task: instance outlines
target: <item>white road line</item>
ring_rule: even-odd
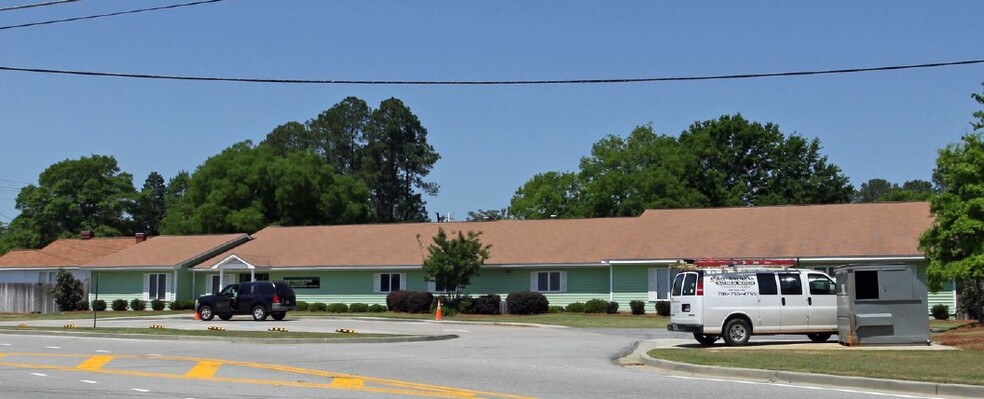
[[[145,389],[135,388],[130,389],[133,391],[145,393],[150,392],[149,390]]]
[[[97,350],[94,352],[101,353],[111,353],[111,351],[105,350]]]
[[[88,380],[80,380],[80,382],[85,383],[92,384],[96,384],[97,382],[98,381]]]
[[[735,380],[712,378],[693,377],[681,376],[666,376],[669,378],[692,380],[720,382],[749,384],[756,385],[766,385],[790,388],[824,391],[841,392],[846,393],[903,398],[916,399],[942,399],[938,397],[926,396],[920,396],[900,394],[849,389],[843,388],[831,388],[811,386],[795,385],[782,383]]]
[[[449,332],[459,332],[466,333],[470,332],[468,330],[454,329],[445,329],[442,331]]]
[[[0,346],[10,346],[13,344],[7,343],[0,343]]]
[[[36,373],[30,373],[31,375],[41,377],[46,377],[47,375],[48,374]]]
[[[147,354],[147,356],[157,357],[161,357],[163,355],[157,354]]]
[[[61,349],[61,347],[55,346],[46,346],[47,349]]]

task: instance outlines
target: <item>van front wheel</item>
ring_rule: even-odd
[[[736,318],[728,321],[725,325],[723,338],[726,344],[730,346],[738,346],[746,344],[750,338],[751,332],[750,327],[746,321],[740,318]]]
[[[700,333],[693,333],[694,337],[701,345],[708,346],[712,345],[716,342],[719,337],[711,335],[707,335]]]

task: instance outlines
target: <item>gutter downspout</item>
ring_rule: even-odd
[[[614,301],[614,279],[613,266],[610,262],[606,261],[603,261],[603,263],[608,264],[609,270],[609,301]]]

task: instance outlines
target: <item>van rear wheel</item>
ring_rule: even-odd
[[[694,338],[702,345],[707,346],[713,345],[719,337],[711,335],[707,335],[700,333],[693,333]]]
[[[751,329],[749,325],[745,320],[738,318],[729,320],[725,325],[723,337],[726,344],[730,346],[739,346],[747,343],[751,334]]]
[[[816,342],[825,342],[833,335],[830,333],[817,333],[813,334],[807,334],[807,336],[811,341]]]

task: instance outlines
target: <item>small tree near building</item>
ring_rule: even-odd
[[[434,281],[439,291],[443,291],[450,300],[455,301],[461,296],[462,289],[470,284],[470,279],[478,274],[480,268],[489,257],[491,245],[482,245],[479,239],[481,232],[470,231],[466,234],[460,231],[457,232],[457,236],[449,240],[448,235],[443,228],[439,228],[438,234],[433,237],[433,243],[428,246],[428,254],[423,261],[422,267],[425,280]]]
[[[84,292],[82,282],[74,277],[72,274],[64,269],[59,268],[56,278],[56,284],[51,292],[60,311],[73,311],[79,309],[79,305],[82,301]]]

